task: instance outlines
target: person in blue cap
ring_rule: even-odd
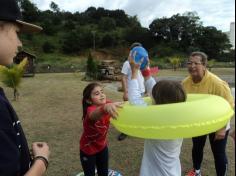
[[[45,172],[48,166],[49,150],[47,143],[43,142],[36,142],[32,144],[32,155],[30,153],[26,139],[21,125],[16,113],[10,103],[6,97],[2,88],[0,88],[0,176],[42,176]],[[38,32],[42,30],[42,28],[38,26],[25,22],[21,20],[21,13],[16,0],[0,0],[0,65],[5,66],[9,65],[13,63],[13,59],[16,55],[18,51],[18,47],[23,46],[18,36],[18,32],[25,32],[27,33]]]

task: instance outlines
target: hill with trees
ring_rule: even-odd
[[[219,61],[234,61],[235,50],[231,50],[231,46],[228,38],[226,34],[212,26],[203,26],[196,12],[187,12],[183,14],[176,14],[168,18],[165,17],[154,19],[149,26],[149,28],[142,27],[137,16],[129,16],[122,10],[108,10],[101,7],[98,8],[90,7],[83,12],[70,12],[62,10],[55,2],[51,2],[49,10],[42,11],[34,4],[28,0],[18,0],[22,10],[24,20],[41,25],[44,29],[42,33],[37,35],[21,35],[25,45],[24,49],[37,55],[39,63],[59,65],[77,64],[75,57],[87,57],[87,53],[91,49],[111,54],[116,59],[124,59],[127,55],[128,48],[130,44],[137,41],[142,43],[149,52],[152,59],[161,58],[166,61],[171,57],[186,57],[190,52],[198,50],[206,52],[210,58]],[[67,59],[65,63],[65,56]]]

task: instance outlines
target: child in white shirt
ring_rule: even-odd
[[[183,139],[179,139],[163,140],[155,139],[157,140],[145,139],[144,150],[140,172],[140,176],[181,176],[181,166],[179,158]],[[151,96],[152,94],[153,104],[163,104],[183,102],[186,101],[186,95],[180,83],[173,81],[162,80],[157,83],[151,75],[147,68],[144,75],[145,81],[145,85],[146,89]],[[130,56],[129,61],[131,66],[132,72],[131,80],[129,83],[128,97],[131,104],[136,105],[146,106],[147,105],[142,98],[140,90],[138,84],[137,77],[140,65],[134,63],[133,59]]]

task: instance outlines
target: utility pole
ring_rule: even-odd
[[[96,43],[95,42],[95,37],[96,31],[92,31],[93,37],[93,48],[95,52]]]

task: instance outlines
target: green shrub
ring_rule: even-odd
[[[180,67],[181,59],[178,57],[171,57],[169,60],[170,64],[171,62],[172,67],[174,70],[175,71]]]
[[[17,65],[13,65],[9,68],[8,68],[4,66],[0,66],[0,77],[2,82],[8,87],[12,88],[14,91],[14,100],[17,100],[19,96],[19,92],[18,89],[22,80],[23,72],[24,74],[24,69],[28,62],[27,58],[24,59],[24,60],[20,62],[21,63]]]
[[[97,71],[98,73],[97,69],[98,71],[97,64],[94,60],[91,54],[91,53],[90,51],[88,57],[87,62],[87,66],[86,75],[92,78],[95,78],[96,80],[97,76]]]

